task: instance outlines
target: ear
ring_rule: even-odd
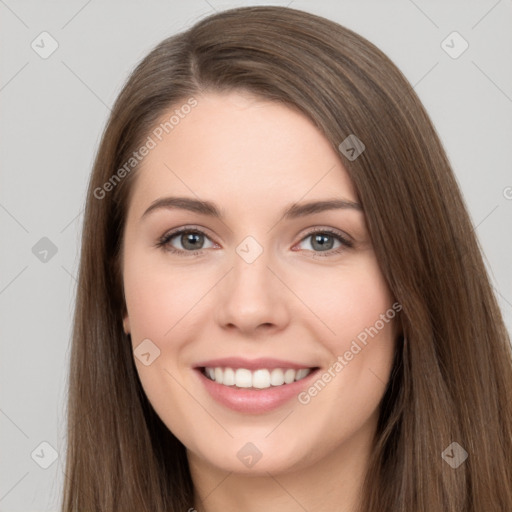
[[[130,334],[130,326],[129,317],[127,313],[126,313],[123,318],[123,327],[124,331],[126,334]]]

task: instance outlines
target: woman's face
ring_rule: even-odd
[[[158,416],[184,445],[191,460],[228,471],[250,473],[287,471],[305,468],[328,458],[368,455],[378,416],[377,409],[389,379],[397,330],[393,298],[380,271],[354,187],[336,152],[312,122],[292,109],[239,92],[198,95],[198,103],[163,138],[149,152],[138,167],[123,240],[123,271],[127,313],[123,323],[131,336],[136,366],[143,387]],[[200,368],[206,366],[216,379],[226,379],[224,384],[208,379]],[[322,208],[324,201],[339,201],[338,207]],[[173,235],[174,230],[185,228],[187,232]],[[161,117],[164,123],[172,112]]]

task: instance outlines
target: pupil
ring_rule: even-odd
[[[199,242],[203,241],[201,239],[202,235],[198,233],[189,233],[182,236],[182,244],[184,248],[193,249],[191,250],[198,249],[196,248],[202,244],[194,243],[199,241]]]
[[[317,244],[318,242],[320,250],[328,250],[332,248],[333,242],[332,238],[328,235],[322,234],[318,234],[314,236],[313,246],[314,248],[316,242]],[[325,241],[326,238],[331,239],[331,243],[325,242]]]

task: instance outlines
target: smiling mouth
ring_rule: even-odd
[[[234,369],[229,367],[201,367],[200,370],[203,375],[210,380],[227,387],[254,390],[285,386],[294,382],[299,381],[305,378],[319,367],[295,369],[290,368],[258,369],[254,371],[243,368]]]

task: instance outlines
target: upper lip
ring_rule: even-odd
[[[289,361],[272,358],[268,358],[264,357],[250,360],[239,357],[227,357],[218,359],[206,360],[195,364],[195,368],[214,367],[242,368],[250,370],[265,369],[273,369],[277,368],[288,369],[316,368],[316,366],[305,363],[305,364]]]

